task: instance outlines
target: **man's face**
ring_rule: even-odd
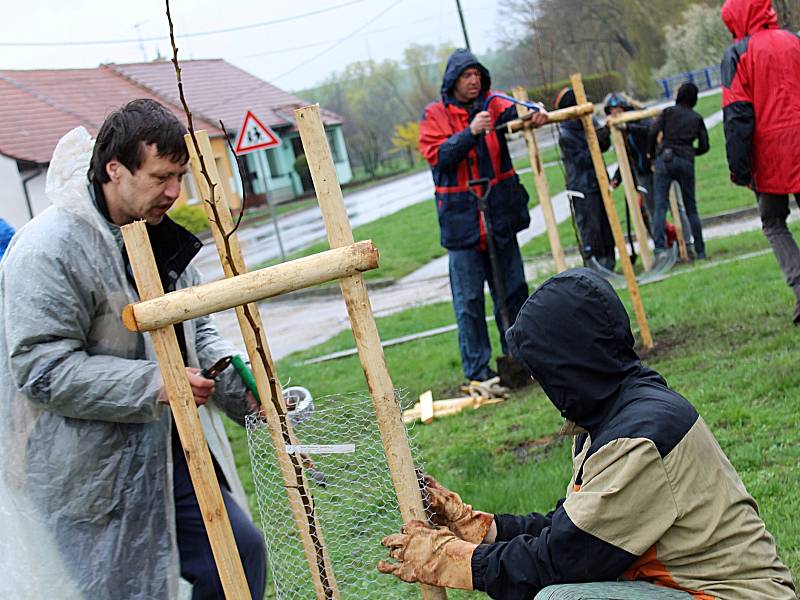
[[[481,73],[477,67],[469,67],[463,71],[457,80],[454,87],[454,95],[459,102],[469,102],[477,98],[481,91]]]
[[[610,109],[610,114],[611,116],[619,114],[623,112],[625,112],[624,111],[623,107],[619,106],[615,106]]]
[[[103,185],[112,221],[120,226],[142,218],[150,225],[158,225],[180,194],[182,179],[187,170],[186,164],[177,163],[166,157],[158,156],[156,144],[144,145],[144,159],[140,167],[133,173],[116,160],[112,160],[105,166],[111,181]]]

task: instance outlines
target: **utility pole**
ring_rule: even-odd
[[[145,24],[148,21],[144,21],[135,24],[132,26],[136,29],[137,36],[139,43],[139,48],[142,54],[144,62],[147,62],[147,56],[144,45],[140,29],[141,25]]]
[[[456,0],[456,3],[461,25],[462,30],[466,47],[469,50],[471,50],[468,36],[465,23],[460,0]]]

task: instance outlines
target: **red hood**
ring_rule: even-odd
[[[752,34],[761,29],[778,27],[777,16],[772,6],[771,0],[726,0],[721,10],[722,20],[737,40]]]

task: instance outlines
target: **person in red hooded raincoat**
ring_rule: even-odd
[[[800,206],[800,64],[800,38],[793,33],[779,28],[776,14],[769,0],[727,0],[721,10],[722,19],[736,40],[725,52],[722,62],[724,124],[728,162],[733,183],[753,188],[757,197],[763,230],[772,247],[780,267],[797,300],[793,319],[795,324],[800,324],[800,250],[786,224],[789,213],[789,193]]]

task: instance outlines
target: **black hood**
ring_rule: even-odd
[[[484,94],[491,88],[491,78],[489,72],[468,49],[458,49],[449,57],[443,78],[441,89],[442,100],[446,101],[451,94],[452,89],[462,72],[468,68],[474,66],[478,68],[481,74],[481,93]]]
[[[676,104],[685,106],[692,109],[697,103],[699,89],[695,84],[689,82],[681,85],[677,93],[675,102]]]
[[[634,341],[627,312],[610,284],[594,271],[582,268],[567,271],[548,280],[533,293],[520,310],[515,323],[506,334],[510,353],[526,366],[563,417],[591,431],[603,422],[614,406],[623,382],[632,376],[655,374],[642,365],[634,349]]]

